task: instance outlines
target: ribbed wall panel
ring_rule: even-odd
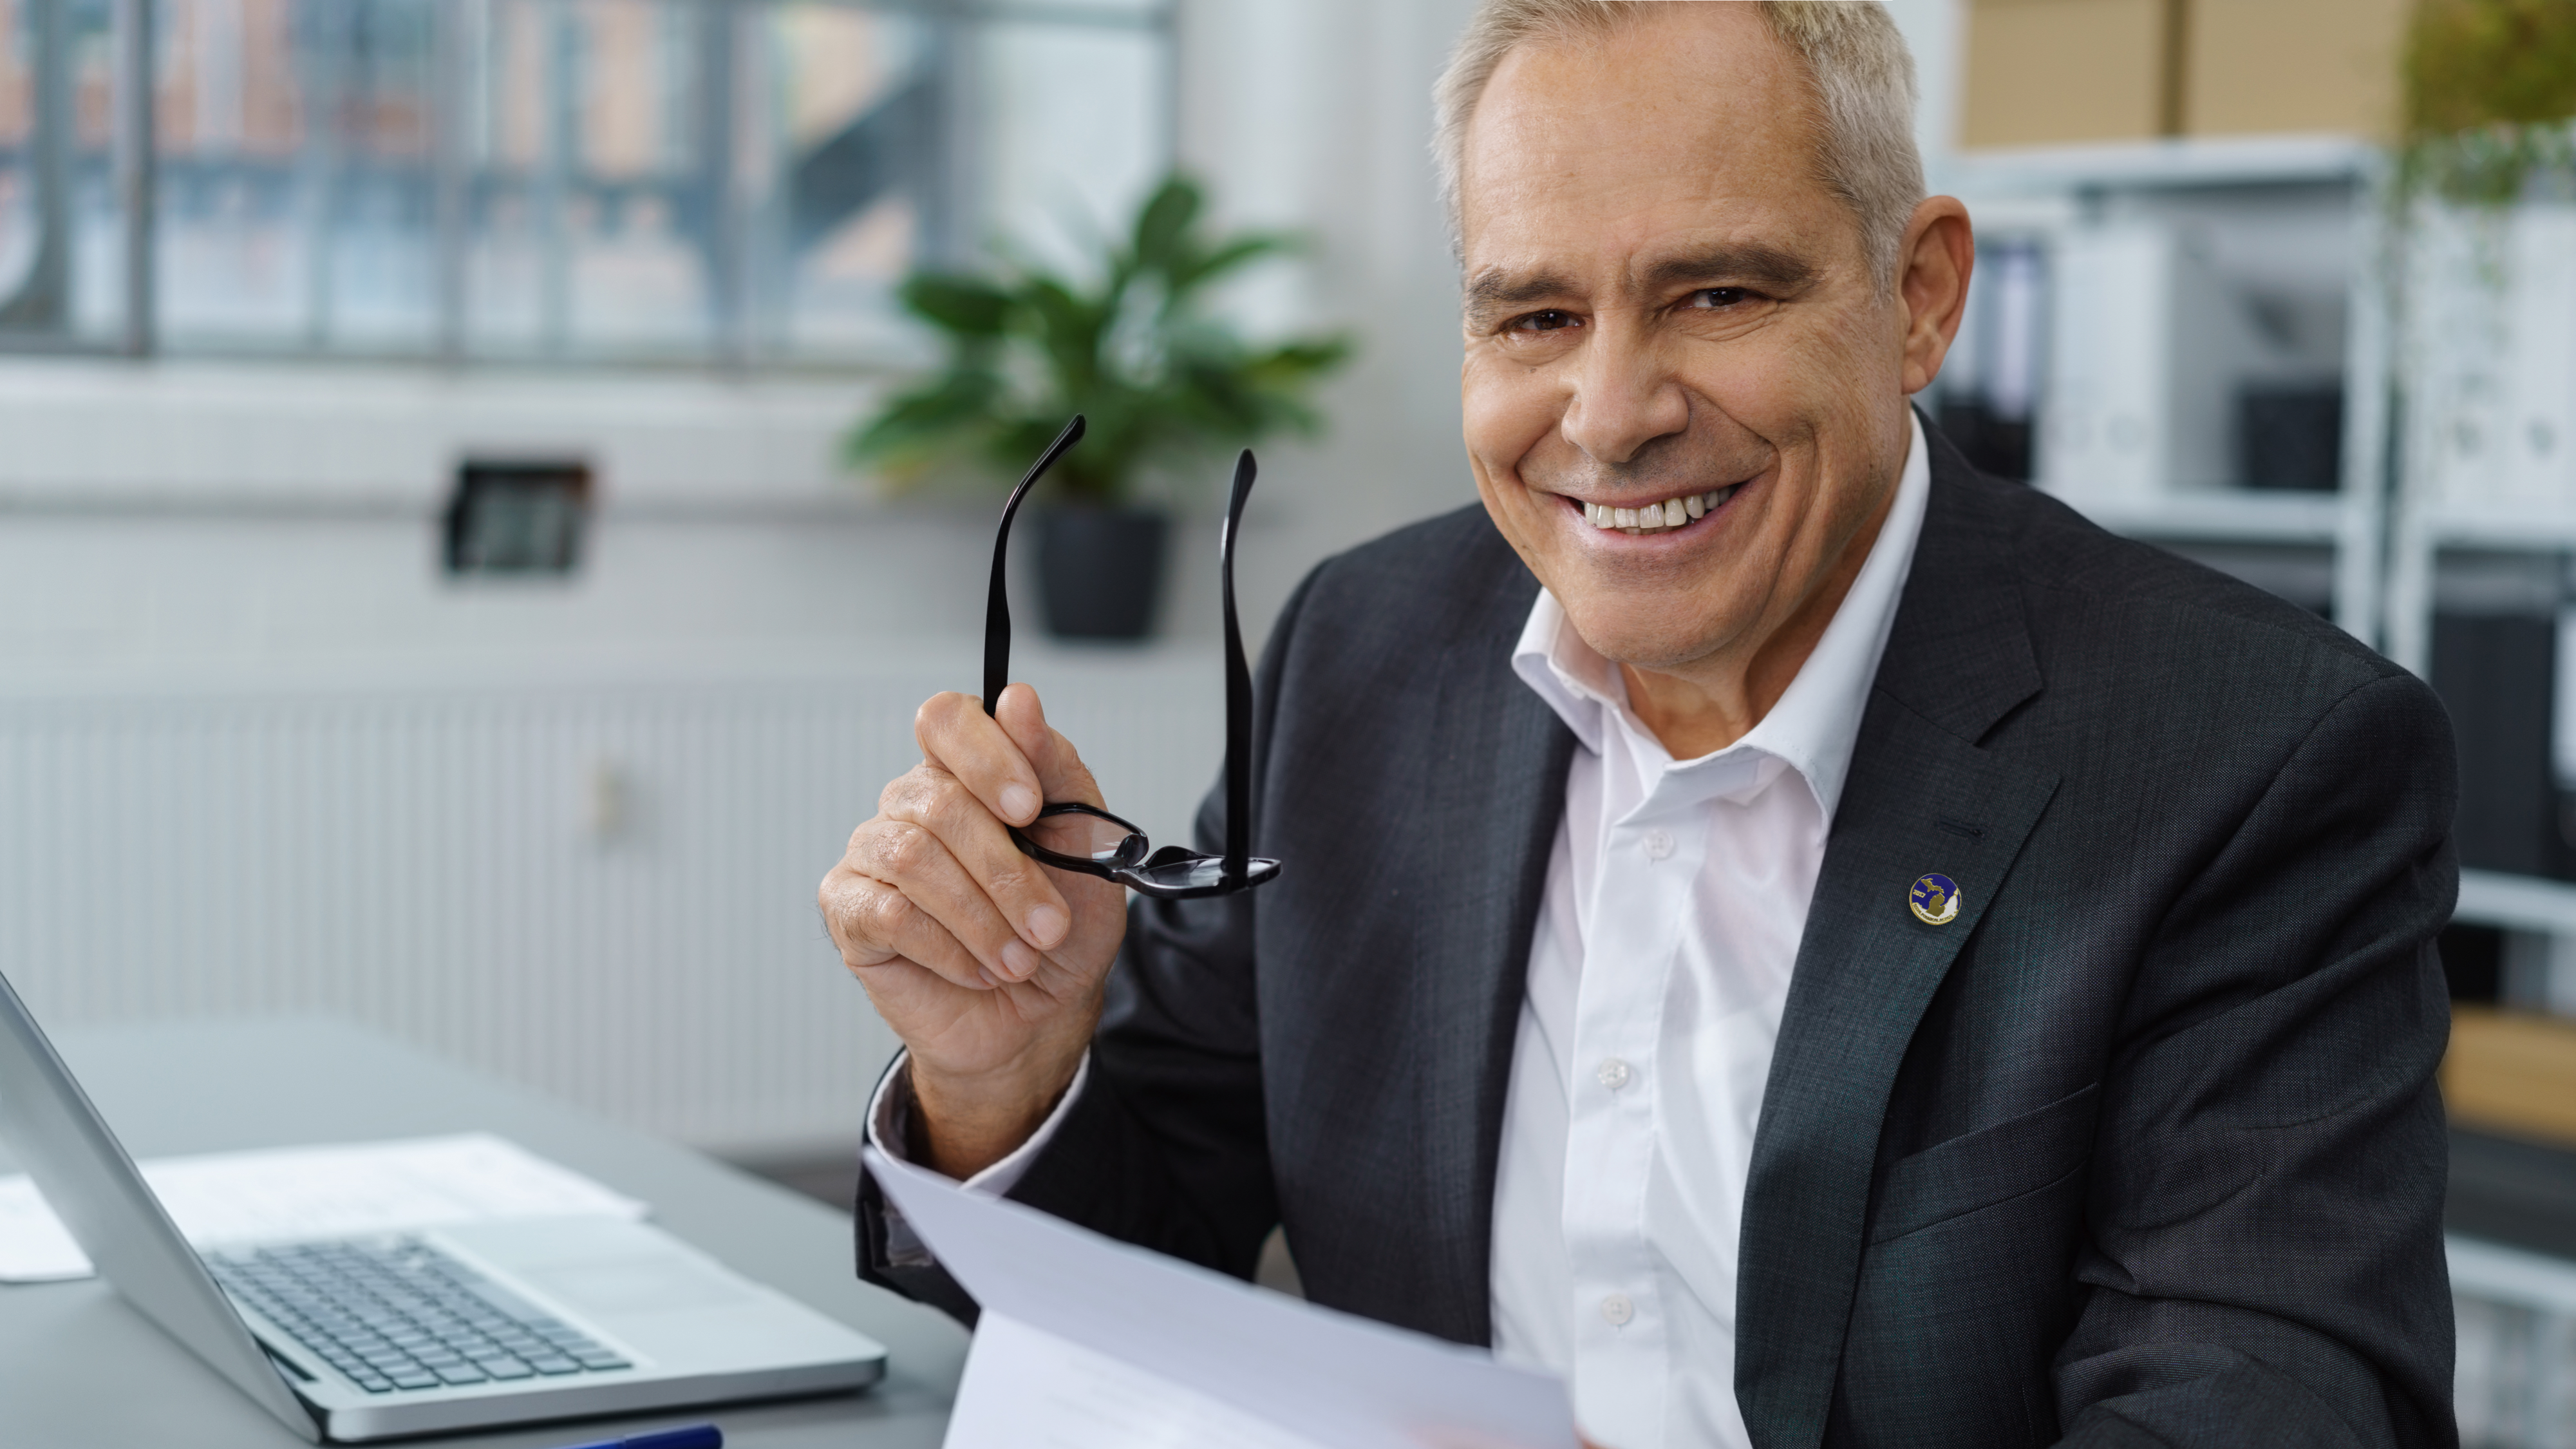
[[[866,1089],[894,1045],[821,933],[813,892],[885,781],[918,760],[910,725],[920,699],[959,682],[950,671],[892,669],[855,682],[797,678],[282,691],[106,691],[0,698],[0,965],[50,1024],[315,1010],[349,1018],[640,1126],[711,1147],[758,1152],[853,1137]],[[1080,743],[1116,804],[1158,832],[1181,829],[1218,766],[1221,720],[1214,662],[1151,657],[1140,663],[1074,661],[1046,684],[1052,720]],[[626,819],[606,835],[594,829],[593,782],[604,769],[622,784]]]

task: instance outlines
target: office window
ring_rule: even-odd
[[[922,260],[969,260],[1000,236],[1033,237],[1041,251],[1119,218],[1169,162],[1170,25],[1166,0],[991,5],[965,0],[0,0],[0,350],[153,350],[190,355],[350,355],[528,362],[827,363],[882,359],[904,346],[892,289]]]
[[[125,331],[127,288],[122,268],[129,196],[119,188],[117,11],[111,0],[0,0],[0,346],[39,350],[113,347]]]
[[[435,168],[437,0],[346,0],[298,5],[286,0],[162,0],[155,67],[155,280],[160,334],[174,347],[423,351],[437,336]]]

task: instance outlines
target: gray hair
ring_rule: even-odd
[[[1809,75],[1823,123],[1816,150],[1819,181],[1846,204],[1860,224],[1864,251],[1882,296],[1891,289],[1903,234],[1926,190],[1913,129],[1917,82],[1911,52],[1885,6],[1872,0],[1759,0],[1759,9],[1774,35],[1801,59]],[[1461,176],[1467,127],[1491,75],[1516,46],[1533,37],[1580,37],[1610,34],[1660,0],[1481,0],[1437,85],[1435,156],[1454,251],[1463,256]]]

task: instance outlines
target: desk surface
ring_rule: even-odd
[[[412,1443],[534,1449],[707,1419],[722,1425],[729,1445],[757,1449],[933,1449],[941,1439],[968,1338],[952,1321],[854,1280],[848,1220],[815,1203],[686,1150],[601,1121],[351,1027],[316,1020],[140,1026],[61,1033],[56,1045],[135,1157],[488,1130],[650,1203],[657,1223],[733,1265],[888,1345],[888,1377],[864,1394],[454,1436]],[[0,1444],[38,1449],[164,1445],[201,1449],[281,1449],[302,1443],[94,1279],[62,1284],[0,1285]]]

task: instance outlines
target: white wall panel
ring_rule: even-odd
[[[821,933],[813,892],[884,781],[917,760],[909,729],[920,698],[972,680],[972,659],[829,671],[708,669],[680,682],[481,677],[389,688],[301,687],[288,682],[191,690],[131,685],[0,697],[0,963],[49,1024],[312,1010],[348,1017],[658,1132],[741,1152],[853,1140],[863,1092],[893,1047]],[[1182,830],[1222,751],[1215,659],[1179,652],[1038,660],[1018,671],[1050,695],[1053,717],[1092,758],[1112,801],[1158,833]]]

